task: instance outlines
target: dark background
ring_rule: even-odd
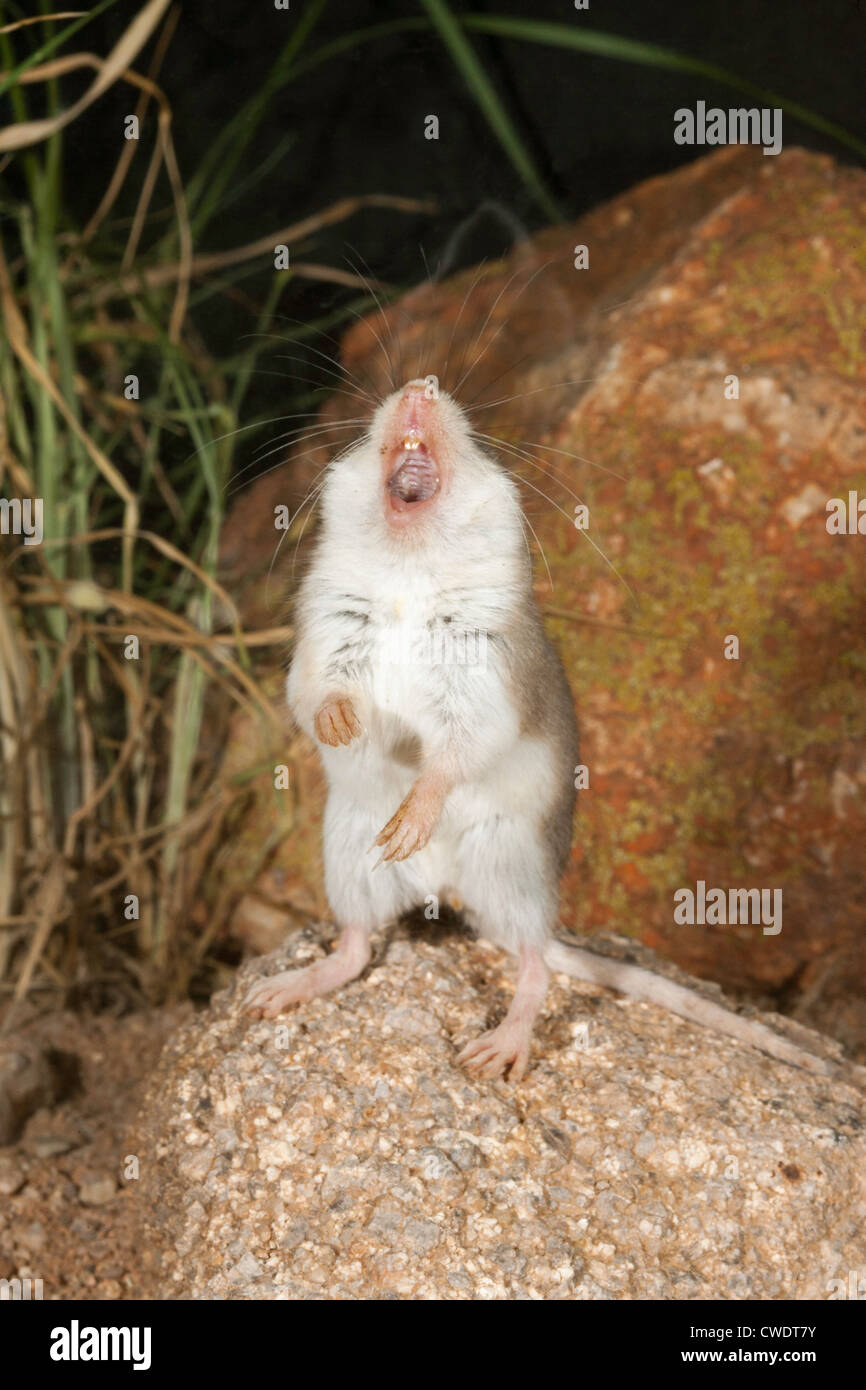
[[[289,82],[271,100],[237,177],[258,165],[290,134],[294,143],[255,192],[228,204],[209,225],[196,251],[234,247],[267,234],[350,194],[384,192],[434,198],[439,211],[431,218],[368,209],[317,237],[312,259],[334,265],[364,264],[384,280],[407,287],[424,277],[501,254],[524,230],[534,230],[549,220],[513,169],[438,36],[433,31],[376,38]],[[707,150],[675,145],[673,111],[701,100],[726,107],[758,104],[754,98],[705,78],[473,33],[469,39],[564,217],[571,218],[638,181],[695,159]],[[711,62],[814,110],[860,137],[866,136],[866,0],[662,0],[591,0],[589,11],[575,11],[572,0],[452,0],[452,10],[547,20],[645,40]],[[226,121],[260,88],[280,50],[307,9],[309,0],[292,0],[289,11],[276,10],[271,0],[186,0],[159,80],[173,107],[173,134],[185,183]],[[117,159],[124,115],[136,107],[132,90],[118,83],[66,133],[67,216],[79,228],[97,204]],[[267,289],[268,267],[244,280],[241,293],[217,297],[193,313],[208,345],[219,357],[233,351]],[[304,45],[305,55],[358,28],[425,13],[416,0],[329,0]],[[75,37],[71,45],[106,53],[141,3],[124,0]],[[325,285],[294,283],[280,311],[304,320],[340,303],[348,292]],[[802,144],[854,162],[856,155],[785,114],[784,145]],[[130,214],[152,143],[146,139],[116,212]],[[424,139],[424,116],[439,115],[440,139]],[[154,206],[167,208],[170,199],[163,174]],[[77,92],[75,76],[63,88],[66,101]],[[145,72],[153,41],[135,63]]]
[[[294,128],[300,137],[255,207],[239,207],[222,223],[227,245],[270,216],[276,226],[351,191],[384,191],[435,196],[450,224],[457,222],[486,198],[501,200],[515,217],[531,227],[542,221],[435,34],[397,35],[374,40],[292,82],[275,99],[253,145],[253,157],[263,157],[281,135]],[[471,41],[565,214],[573,215],[647,176],[695,157],[694,151],[673,144],[673,110],[702,98],[714,105],[751,105],[753,100],[698,77],[472,33]],[[577,12],[567,0],[451,0],[454,12],[512,15],[617,33],[710,61],[813,109],[863,137],[866,132],[866,4],[857,0],[591,0],[590,10]],[[182,171],[193,169],[216,129],[261,84],[307,0],[291,0],[290,11],[276,11],[270,0],[187,0],[160,79],[174,109],[174,131]],[[130,104],[118,87],[78,123],[75,198],[86,209],[101,191],[105,168],[116,160],[116,126],[108,113]],[[310,51],[352,30],[424,12],[411,0],[330,0],[306,44]],[[124,2],[81,32],[88,45],[104,52],[140,5]],[[785,116],[785,141],[842,154],[837,145]],[[441,116],[439,143],[423,139],[423,117],[431,111]],[[401,236],[389,239],[384,229],[382,254],[398,255]]]

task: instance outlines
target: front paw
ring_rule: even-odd
[[[336,697],[323,703],[314,717],[314,728],[317,739],[321,742],[333,747],[349,744],[362,733],[362,728],[350,697]]]
[[[389,863],[407,859],[427,844],[437,823],[441,809],[441,797],[416,786],[411,790],[394,815],[376,838],[371,848],[381,847],[383,852],[375,867],[382,863]]]

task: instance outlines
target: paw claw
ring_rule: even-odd
[[[351,700],[347,696],[323,702],[314,718],[314,730],[319,741],[333,747],[346,746],[362,734],[362,728]]]
[[[458,1063],[475,1075],[488,1080],[493,1080],[508,1071],[509,1080],[513,1082],[521,1079],[526,1072],[529,1052],[528,1037],[523,1030],[503,1023],[498,1027],[469,1042],[458,1055]]]
[[[373,842],[371,848],[380,847],[384,852],[379,862],[391,863],[407,859],[427,844],[433,832],[442,802],[431,801],[417,791],[417,783]]]
[[[308,988],[309,976],[304,969],[286,971],[257,981],[246,994],[242,1007],[244,1011],[254,1017],[263,1018],[274,1018],[293,1004],[301,1002],[310,996]]]

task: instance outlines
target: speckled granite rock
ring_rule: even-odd
[[[372,968],[338,996],[310,1003],[274,1022],[249,1022],[239,1008],[253,976],[320,955],[324,937],[305,929],[274,955],[241,970],[235,985],[177,1034],[159,1066],[132,1147],[142,1163],[141,1202],[151,1295],[160,1298],[671,1299],[827,1298],[829,1281],[866,1265],[866,1105],[858,1091],[796,1071],[657,1010],[557,978],[537,1030],[532,1071],[519,1088],[472,1081],[455,1066],[455,1050],[505,1008],[509,967],[499,951],[429,924],[430,930],[394,933],[381,942]]]

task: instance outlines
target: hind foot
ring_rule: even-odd
[[[458,1056],[458,1062],[482,1078],[493,1080],[508,1071],[510,1081],[521,1080],[527,1069],[529,1057],[532,1022],[509,1022],[507,1018],[499,1026],[469,1043]]]
[[[518,977],[514,996],[505,1018],[499,1026],[469,1043],[459,1055],[458,1061],[480,1077],[491,1080],[504,1074],[507,1070],[511,1081],[519,1081],[527,1071],[531,1037],[535,1019],[545,997],[549,980],[549,974],[541,952],[535,947],[521,947]]]
[[[243,1008],[248,1013],[259,1018],[273,1018],[292,1005],[309,1001],[340,987],[360,975],[370,958],[369,938],[367,932],[359,928],[348,928],[343,932],[333,953],[325,959],[300,969],[288,971],[257,981],[248,992],[244,1000]]]

